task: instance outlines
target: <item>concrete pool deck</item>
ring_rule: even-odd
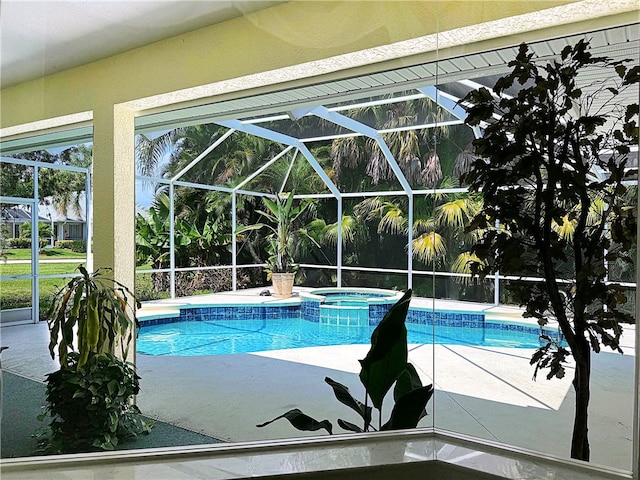
[[[303,436],[283,420],[261,429],[254,425],[276,417],[293,407],[319,419],[330,419],[335,425],[337,418],[355,421],[349,409],[335,401],[331,388],[323,382],[325,375],[347,385],[356,397],[361,397],[362,391],[358,377],[358,360],[364,357],[369,346],[318,347],[247,354],[191,357],[155,357],[138,354],[137,363],[143,389],[137,400],[143,413],[172,424],[228,441],[246,441]],[[429,404],[429,415],[420,424],[439,428],[568,458],[574,397],[571,385],[572,369],[569,364],[565,378],[547,381],[542,371],[537,381],[532,380],[533,368],[528,364],[533,349],[492,348],[451,345],[416,345],[410,347],[410,360],[417,368],[425,382],[435,383],[436,394]],[[623,342],[624,355],[604,351],[594,356],[590,424],[592,463],[627,469],[631,468],[634,348],[634,331],[628,327]],[[44,374],[57,369],[57,364],[48,356],[46,323],[1,328],[2,344],[11,347],[2,354],[3,369],[41,382]],[[274,297],[261,297],[255,292],[236,292],[198,298],[203,303],[247,302],[249,296],[255,302],[274,301]],[[469,310],[478,306],[462,302],[448,303],[436,302],[436,307],[451,310]],[[517,309],[484,307],[487,314],[517,318]],[[431,300],[414,298],[411,303],[431,305]]]

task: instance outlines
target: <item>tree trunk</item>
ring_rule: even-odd
[[[590,450],[588,438],[588,408],[590,397],[590,379],[591,357],[590,347],[586,339],[580,339],[579,343],[579,352],[572,352],[576,363],[573,384],[575,392],[575,411],[571,450],[571,457],[578,460],[589,461],[590,457]]]

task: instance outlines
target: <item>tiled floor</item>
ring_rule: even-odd
[[[201,357],[153,357],[140,355],[137,360],[143,391],[137,400],[143,412],[177,425],[233,442],[267,441],[301,435],[282,420],[260,430],[254,425],[297,407],[313,416],[334,420],[347,414],[348,409],[334,400],[331,390],[322,380],[327,375],[347,385],[356,396],[359,392],[358,359],[364,356],[368,346],[342,346],[275,351],[256,354]],[[534,369],[528,364],[532,350],[499,348],[477,348],[447,345],[411,347],[410,358],[425,381],[435,383],[436,395],[429,405],[429,414],[422,424],[440,429],[568,458],[573,406],[573,392],[570,385],[571,367],[565,379],[548,381],[542,375],[535,383],[531,377]],[[631,469],[634,342],[633,332],[629,332],[625,337],[625,355],[604,352],[594,358],[591,427],[592,462],[626,470]],[[46,324],[2,328],[2,344],[11,348],[3,353],[3,367],[10,371],[35,379],[56,368],[46,349]],[[239,295],[219,295],[199,302],[246,302],[249,292]],[[517,316],[517,310],[483,306],[490,315]],[[161,478],[154,476],[139,476],[147,470],[150,461],[145,460],[132,478]],[[252,293],[251,301],[274,301]],[[470,308],[468,304],[457,304],[452,309]],[[431,300],[413,299],[428,306]],[[404,445],[405,457],[410,450]],[[234,476],[208,478],[239,478]]]

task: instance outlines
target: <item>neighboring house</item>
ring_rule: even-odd
[[[19,237],[19,228],[22,223],[29,222],[31,221],[31,217],[30,212],[27,211],[27,207],[21,205],[14,207],[0,207],[0,228],[6,232],[8,238],[15,238]]]
[[[86,240],[86,203],[84,191],[79,194],[79,202],[78,200],[79,211],[76,210],[76,206],[70,204],[67,208],[66,212],[60,212],[50,197],[45,198],[43,202],[38,205],[38,221],[50,224],[52,227],[54,242],[58,240]],[[19,228],[21,224],[31,221],[31,213],[27,205],[18,205],[0,209],[0,225],[6,228],[9,238],[16,238],[20,236]]]

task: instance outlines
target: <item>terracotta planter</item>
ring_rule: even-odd
[[[295,273],[272,273],[272,282],[274,290],[274,296],[280,298],[284,298],[291,297],[294,283]]]

